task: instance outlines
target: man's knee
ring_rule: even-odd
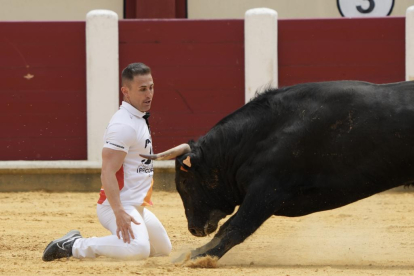
[[[161,245],[162,246],[158,245],[157,248],[151,248],[151,252],[150,256],[152,257],[156,257],[167,256],[171,253],[172,249],[172,246],[170,240],[169,240],[165,242]]]
[[[122,259],[132,259],[136,260],[145,259],[149,257],[150,255],[150,245],[148,241],[140,241],[136,239],[132,240],[131,240],[130,244],[126,244],[124,252],[124,257],[123,255]]]

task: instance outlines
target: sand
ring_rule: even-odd
[[[246,275],[390,275],[414,275],[414,192],[383,193],[338,209],[297,218],[272,217],[252,236],[247,239],[244,243],[233,248],[219,262],[205,261],[216,268],[205,268],[192,264],[173,264],[172,260],[191,249],[203,245],[213,237],[198,238],[191,235],[187,230],[187,224],[179,194],[166,192],[155,192],[153,196],[154,206],[150,208],[162,221],[170,236],[173,246],[173,253],[167,257],[151,258],[141,261],[118,261],[103,257],[81,260],[70,258],[46,263],[41,260],[43,250],[50,241],[63,235],[72,229],[79,229],[84,237],[101,236],[110,234],[99,223],[95,211],[98,193],[50,193],[44,192],[22,193],[0,193],[0,275],[179,275],[218,275],[223,276]]]

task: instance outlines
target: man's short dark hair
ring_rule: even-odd
[[[122,79],[122,84],[124,87],[126,81],[132,81],[136,75],[144,75],[151,74],[151,68],[146,65],[142,63],[131,63],[123,70],[121,75]]]

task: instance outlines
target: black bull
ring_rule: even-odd
[[[414,82],[404,82],[380,85],[353,81],[329,82],[302,84],[280,89],[271,89],[259,95],[247,104],[223,119],[196,142],[192,141],[166,152],[151,156],[152,159],[168,159],[176,156],[176,187],[183,202],[190,232],[196,236],[204,236],[216,231],[219,220],[232,213],[238,205],[238,211],[224,223],[211,241],[202,247],[192,251],[192,258],[208,255],[220,258],[234,246],[242,242],[253,233],[272,215],[294,217],[337,208],[386,190],[403,185],[409,185],[414,179]]]

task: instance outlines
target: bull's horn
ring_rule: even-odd
[[[178,146],[177,146],[166,151],[161,153],[151,155],[141,154],[140,155],[141,157],[152,160],[166,160],[171,159],[183,154],[191,152],[191,149],[189,145],[187,144],[182,144]]]

